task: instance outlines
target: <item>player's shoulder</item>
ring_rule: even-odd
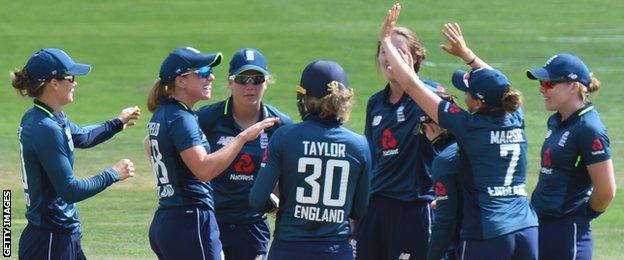
[[[223,100],[218,102],[210,104],[205,105],[194,111],[199,116],[212,116],[224,114],[226,100]]]
[[[276,117],[280,118],[279,126],[280,125],[289,125],[294,123],[292,119],[286,114],[275,107],[269,104],[264,104],[265,109],[267,110],[268,116],[272,117]]]

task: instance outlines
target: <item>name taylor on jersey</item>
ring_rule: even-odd
[[[345,221],[345,211],[341,208],[334,209],[330,208],[322,208],[315,205],[304,205],[298,204],[304,201],[298,201],[298,203],[295,207],[294,213],[294,217],[297,218],[320,222],[326,222],[341,223]],[[346,158],[346,145],[341,143],[334,143],[311,141],[302,140],[303,150],[303,155],[307,157],[321,157]],[[337,206],[342,207],[345,202],[339,203],[342,205],[327,205],[327,203],[323,202],[325,207]],[[325,188],[324,193],[331,192],[331,188]],[[319,198],[316,198],[311,201],[319,202]],[[341,160],[330,159],[334,161],[343,161]],[[348,173],[344,177],[348,178]],[[322,179],[319,175],[317,178]],[[316,185],[322,185],[317,183]],[[326,185],[328,183],[322,183]]]

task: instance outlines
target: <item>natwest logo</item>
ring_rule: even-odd
[[[238,161],[234,164],[234,168],[235,172],[240,173],[248,174],[252,174],[255,168],[252,158],[249,154],[245,153],[240,156],[240,157]]]
[[[382,149],[384,149],[384,150],[396,148],[398,143],[392,132],[388,129],[384,129],[382,134],[381,143]]]
[[[545,149],[542,155],[542,164],[544,167],[548,167],[548,168],[552,167],[551,154],[551,148],[549,147]]]

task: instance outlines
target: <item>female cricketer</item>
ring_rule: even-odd
[[[12,71],[12,85],[23,96],[28,96],[34,98],[34,107],[28,110],[22,118],[18,131],[20,144],[21,166],[26,202],[26,217],[28,224],[21,235],[19,243],[19,259],[85,259],[81,244],[81,228],[77,213],[76,202],[84,200],[97,194],[115,182],[134,176],[134,164],[128,159],[122,159],[113,166],[90,178],[77,179],[73,173],[74,157],[74,148],[90,148],[107,140],[117,133],[130,126],[140,117],[140,109],[136,106],[123,109],[118,117],[97,125],[82,128],[71,122],[63,111],[63,107],[74,100],[73,94],[78,84],[75,76],[87,75],[91,69],[90,65],[74,62],[68,54],[62,50],[54,48],[47,48],[39,51],[30,57],[24,69]]]
[[[532,204],[537,212],[540,221],[539,234],[539,259],[591,259],[593,242],[590,221],[605,211],[615,195],[616,189],[613,164],[610,156],[609,139],[606,129],[593,105],[589,100],[589,94],[599,90],[600,82],[596,79],[582,60],[573,54],[558,54],[546,60],[545,66],[527,71],[528,78],[540,81],[540,91],[544,98],[546,110],[556,111],[547,121],[548,128],[541,152],[541,168],[537,185],[532,196]]]
[[[520,94],[511,88],[510,83],[505,75],[489,66],[468,48],[458,24],[446,24],[443,33],[451,46],[441,45],[442,49],[451,54],[461,58],[473,68],[467,72],[459,70],[452,75],[453,86],[465,92],[465,101],[470,113],[430,92],[415,73],[405,61],[411,59],[410,54],[396,48],[389,37],[400,12],[400,5],[396,4],[389,12],[380,34],[383,49],[388,56],[390,66],[401,87],[424,109],[427,114],[443,128],[448,129],[457,139],[460,152],[460,159],[466,170],[461,179],[464,197],[462,228],[460,235],[462,259],[537,259],[537,216],[528,202],[526,188],[526,163],[527,145],[522,111]]]
[[[310,64],[304,69],[297,91],[298,108],[303,122],[291,125],[283,126],[275,132],[269,143],[268,150],[249,197],[252,208],[262,208],[277,182],[281,197],[280,204],[277,214],[275,234],[268,259],[353,259],[353,250],[348,240],[352,234],[348,219],[360,220],[365,213],[368,202],[371,160],[366,139],[342,126],[349,116],[352,105],[353,92],[348,84],[347,77],[342,67],[333,61],[319,60]]]
[[[196,116],[192,109],[196,102],[210,98],[212,83],[215,78],[211,70],[221,62],[221,53],[204,54],[190,46],[174,50],[162,63],[159,77],[148,96],[148,109],[154,113],[148,125],[148,137],[145,144],[149,147],[149,154],[157,181],[159,200],[159,207],[155,214],[149,230],[149,238],[152,249],[160,259],[222,259],[222,248],[219,238],[219,232],[214,213],[212,190],[209,181],[224,171],[234,159],[245,143],[256,139],[262,130],[276,123],[279,119],[269,118],[253,125],[240,133],[224,147],[214,153],[210,153],[210,147],[198,124]]]
[[[377,64],[388,81],[384,89],[372,95],[367,102],[365,129],[365,135],[368,140],[373,160],[370,204],[365,218],[356,225],[357,259],[425,259],[431,231],[432,213],[430,205],[434,198],[430,170],[432,161],[438,152],[422,132],[420,119],[426,116],[425,112],[411,99],[399,85],[396,78],[389,65],[387,54],[377,42]],[[396,47],[410,53],[414,59],[409,62],[412,69],[417,72],[421,70],[421,65],[426,56],[426,51],[413,31],[404,27],[394,27],[389,38]],[[436,82],[422,81],[433,91],[443,90],[442,86]]]
[[[263,102],[262,98],[269,85],[269,69],[265,57],[260,51],[250,48],[244,48],[236,52],[230,62],[228,83],[232,94],[228,99],[203,107],[196,111],[201,129],[205,133],[211,148],[217,150],[222,148],[241,132],[261,120],[272,117],[280,118],[280,122],[272,127],[265,129],[258,139],[245,144],[234,160],[221,175],[211,181],[214,192],[214,200],[216,216],[220,232],[220,239],[226,259],[238,260],[254,259],[267,255],[270,238],[269,224],[264,209],[255,210],[250,207],[248,201],[249,193],[260,168],[261,159],[271,137],[278,127],[292,123],[290,118],[272,106]]]

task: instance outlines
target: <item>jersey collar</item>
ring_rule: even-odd
[[[560,127],[573,124],[577,122],[582,116],[588,113],[593,110],[594,110],[594,107],[592,103],[588,103],[583,107],[574,112],[570,117],[563,121],[561,121],[561,114],[558,112],[553,115],[554,120],[555,121],[551,122],[555,126]]]
[[[410,98],[406,92],[404,91],[400,99],[395,103],[394,104],[390,102],[389,101],[390,94],[391,88],[388,82],[384,89],[383,102],[390,106],[399,106],[404,102],[406,98]]]
[[[50,107],[44,103],[36,99],[34,99],[34,107],[35,107],[41,110],[47,114],[51,117],[54,118],[54,114],[53,112],[54,110]]]

